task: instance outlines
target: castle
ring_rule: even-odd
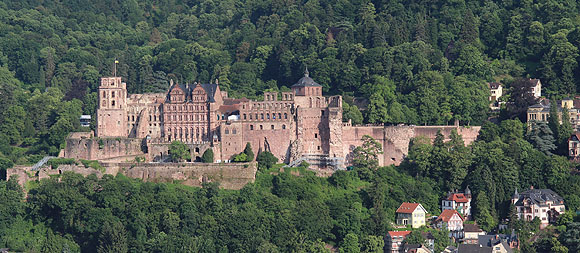
[[[323,97],[322,87],[311,78],[307,69],[303,77],[291,86],[291,92],[264,92],[264,101],[229,98],[227,92],[221,90],[217,80],[214,84],[181,84],[171,81],[168,93],[128,94],[121,77],[103,77],[98,91],[98,108],[96,118],[96,130],[94,134],[73,133],[68,137],[63,156],[71,158],[112,161],[127,161],[137,156],[144,156],[148,162],[161,162],[167,160],[169,144],[173,141],[182,141],[190,147],[192,159],[198,161],[205,150],[212,148],[216,162],[226,162],[244,150],[246,143],[250,143],[256,152],[269,151],[285,163],[294,164],[305,161],[318,168],[343,168],[351,162],[353,148],[362,144],[361,136],[370,135],[382,144],[384,153],[379,159],[379,165],[399,164],[406,156],[410,139],[420,135],[433,139],[439,129],[446,137],[455,128],[468,144],[477,138],[479,127],[440,126],[354,126],[342,120],[342,96]]]

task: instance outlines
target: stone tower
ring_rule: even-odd
[[[98,99],[97,120],[98,124],[96,130],[96,137],[128,137],[127,122],[127,113],[126,109],[127,103],[127,95],[126,84],[122,82],[121,77],[103,77],[98,91]]]

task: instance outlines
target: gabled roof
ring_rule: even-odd
[[[456,213],[463,222],[464,218],[455,210],[451,209],[447,209],[443,211],[436,220],[437,223],[437,221],[441,221],[448,222]]]
[[[576,132],[567,140],[570,141],[580,141],[580,132]]]
[[[411,231],[388,231],[388,234],[390,237],[401,236],[405,237],[411,233]]]
[[[426,214],[427,212],[426,210],[421,204],[417,203],[413,203],[403,202],[400,207],[396,210],[396,213],[409,213],[409,214],[414,212],[416,208],[420,207]]]
[[[489,88],[492,89],[498,89],[501,85],[500,83],[496,82],[490,82],[492,83],[488,83]]]
[[[452,193],[448,195],[447,199],[448,201],[452,201],[460,203],[466,203],[468,202],[468,198],[466,197],[464,193]]]
[[[186,101],[191,100],[191,92],[197,87],[198,83],[190,84],[192,85],[186,84],[182,84],[174,83],[170,88],[168,93],[169,93],[176,88],[178,88],[185,93],[185,99]],[[209,103],[210,102],[215,102],[215,95],[218,85],[219,84],[199,84],[204,90],[207,95]]]

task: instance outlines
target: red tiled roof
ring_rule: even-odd
[[[449,195],[447,199],[449,201],[453,201],[461,203],[466,203],[469,201],[463,193],[453,193]]]
[[[413,203],[403,202],[400,207],[397,209],[396,213],[412,213],[419,205],[419,203]]]
[[[452,218],[454,214],[458,214],[458,216],[462,219],[460,220],[464,220],[462,216],[455,210],[451,209],[446,209],[448,210],[444,210],[439,216],[436,221],[442,221],[447,222]]]
[[[401,236],[405,237],[411,233],[411,231],[388,231],[388,234],[392,237],[397,236]]]

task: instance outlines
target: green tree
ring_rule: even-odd
[[[556,149],[555,140],[553,133],[546,123],[542,122],[539,122],[532,125],[530,131],[526,136],[529,142],[533,144],[535,148],[536,148],[547,155],[552,155],[552,152]]]
[[[259,167],[265,169],[269,169],[275,164],[278,162],[278,158],[277,158],[271,153],[267,151],[265,151],[260,153],[259,153],[256,159],[257,162]]]
[[[252,150],[251,144],[248,142],[245,147],[244,151],[243,152],[246,156],[247,159],[245,160],[248,162],[250,162],[254,160],[254,154]]]
[[[347,234],[343,241],[339,250],[340,253],[359,253],[360,249],[358,237],[356,234],[349,234],[351,233]]]
[[[369,236],[363,237],[361,244],[361,252],[368,253],[380,253],[384,251],[384,240],[379,236],[367,235]]]
[[[383,153],[382,149],[382,145],[372,137],[365,134],[360,140],[364,143],[360,146],[356,147],[353,152],[353,163],[355,167],[362,168],[364,167],[372,169],[376,169],[378,166],[378,156]]]
[[[419,230],[414,230],[406,237],[405,238],[404,242],[407,244],[422,244],[422,245],[426,243],[426,239],[422,236],[422,232]]]
[[[174,141],[170,144],[169,149],[169,154],[173,162],[181,162],[185,160],[190,160],[191,158],[189,148],[187,145],[182,142],[178,141]]]
[[[211,148],[209,148],[203,153],[202,158],[202,162],[207,163],[213,163],[214,161],[214,156],[213,149]]]
[[[119,221],[106,221],[103,225],[101,232],[99,236],[99,245],[96,251],[100,253],[111,252],[128,252],[127,237],[126,231],[124,225]]]
[[[357,106],[355,105],[349,105],[348,103],[344,102],[343,103],[343,121],[346,121],[351,120],[352,125],[357,125],[362,124],[363,120],[363,116],[361,112]]]
[[[484,231],[492,231],[495,227],[497,223],[495,219],[491,214],[491,206],[488,198],[485,193],[481,192],[483,193],[478,193],[476,199],[475,204],[475,208],[477,211],[475,215],[475,219]]]

